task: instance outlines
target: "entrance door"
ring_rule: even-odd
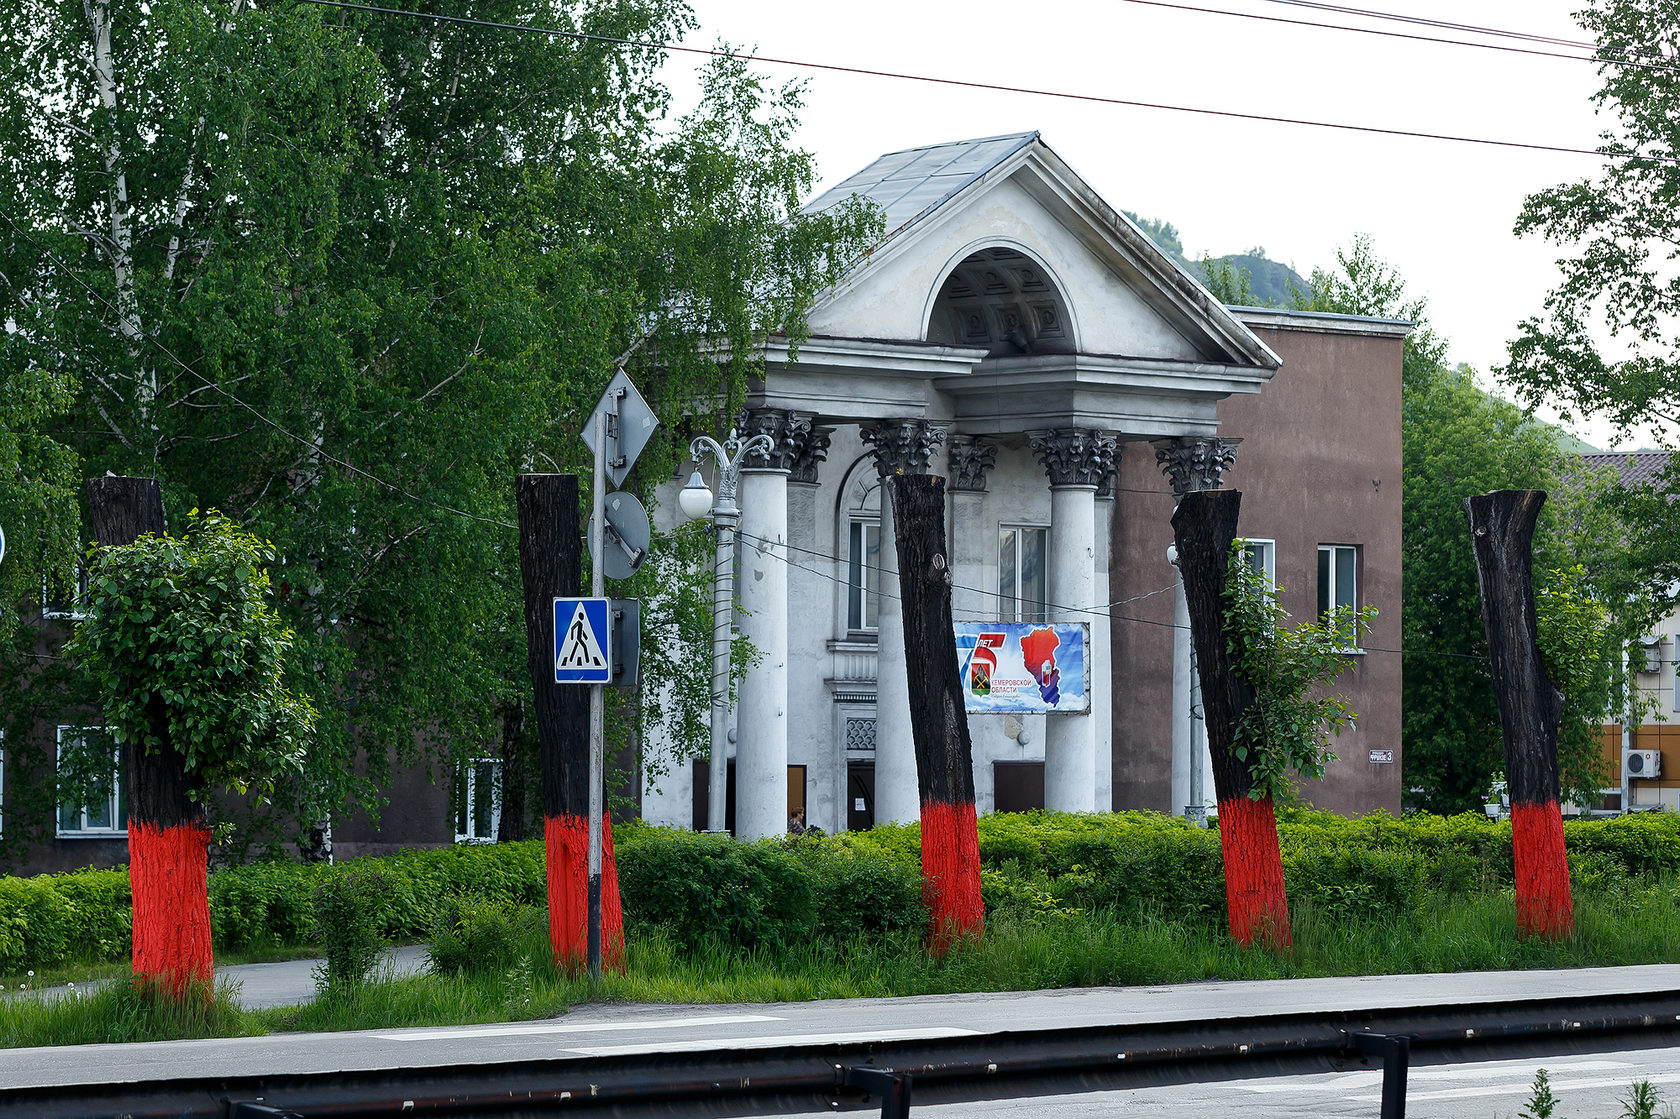
[[[875,767],[872,761],[848,761],[847,816],[847,830],[867,830],[873,826],[875,813],[875,791],[874,787]]]

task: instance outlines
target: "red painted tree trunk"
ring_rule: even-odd
[[[1543,491],[1499,491],[1465,500],[1477,565],[1482,612],[1505,749],[1507,786],[1511,798],[1518,930],[1524,935],[1560,938],[1573,929],[1572,899],[1559,801],[1559,783],[1556,741],[1564,699],[1545,672],[1537,642],[1537,619],[1532,591],[1532,539],[1537,518],[1547,496]]]
[[[133,906],[132,966],[135,977],[179,997],[194,983],[208,998],[214,969],[206,876],[209,835],[202,806],[193,799],[194,782],[182,756],[169,741],[168,719],[161,703],[154,700],[149,715],[153,733],[162,744],[149,752],[132,742],[123,748],[128,819],[131,894]],[[87,482],[90,521],[96,542],[102,547],[129,545],[145,534],[166,531],[160,487],[156,479],[106,476]]]
[[[893,505],[913,739],[916,753],[921,812],[923,895],[929,914],[928,945],[935,955],[944,955],[954,944],[981,936],[983,922],[977,828],[972,771],[972,755],[952,621],[950,568],[944,552],[944,479],[935,475],[892,475],[888,484]]]
[[[1247,764],[1232,753],[1236,728],[1255,693],[1234,667],[1241,652],[1230,647],[1240,636],[1226,631],[1223,592],[1230,549],[1236,534],[1241,497],[1240,490],[1195,491],[1181,496],[1172,518],[1179,568],[1183,580],[1197,662],[1210,758],[1214,772],[1231,936],[1246,947],[1257,939],[1279,947],[1293,943],[1273,802],[1270,797],[1253,798],[1254,782]]]
[[[587,860],[589,699],[587,686],[554,683],[553,598],[579,596],[581,584],[581,531],[578,513],[578,487],[575,475],[519,475],[516,484],[520,552],[528,641],[528,667],[534,687],[534,710],[538,727],[551,943],[556,962],[574,971],[587,963]],[[603,820],[602,955],[604,966],[624,967],[623,921],[609,820]]]
[[[587,966],[588,821],[586,813],[545,817],[545,843],[548,892],[550,900],[550,939],[554,959],[569,971],[578,972]],[[603,817],[602,920],[603,966],[622,969],[624,965],[623,920],[613,851],[611,817]]]
[[[213,977],[213,956],[207,894],[207,852],[210,834],[206,827],[186,823],[163,827],[131,819],[129,827],[130,879],[133,902],[132,969],[137,979],[156,984],[176,997],[182,996],[189,983],[202,984],[207,992]]]

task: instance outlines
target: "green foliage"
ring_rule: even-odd
[[[432,969],[440,974],[456,974],[477,969],[505,971],[526,961],[528,943],[535,939],[546,945],[548,924],[544,911],[535,907],[518,905],[503,900],[463,898],[447,901],[439,913],[428,949],[428,956]]]
[[[1252,687],[1255,695],[1234,729],[1232,751],[1247,766],[1254,782],[1249,795],[1256,799],[1288,800],[1296,779],[1321,779],[1327,763],[1334,758],[1329,738],[1351,724],[1356,716],[1343,696],[1318,692],[1348,668],[1348,650],[1357,648],[1377,610],[1369,605],[1355,612],[1337,609],[1321,622],[1284,625],[1289,616],[1278,602],[1279,588],[1246,560],[1243,540],[1234,540],[1227,564],[1224,617],[1235,671]]]
[[[188,983],[184,998],[155,984],[122,980],[101,984],[97,988],[41,998],[9,998],[0,1009],[0,1048],[89,1044],[123,1044],[191,1038],[247,1036],[262,1032],[238,1007],[232,985],[195,979]]]
[[[1611,480],[1583,476],[1560,448],[1558,430],[1536,422],[1525,411],[1477,388],[1473,369],[1447,364],[1447,342],[1429,326],[1425,301],[1409,297],[1403,278],[1377,256],[1370,238],[1360,235],[1348,250],[1338,250],[1335,270],[1315,270],[1303,309],[1411,320],[1417,324],[1404,345],[1402,396],[1402,643],[1407,652],[1403,683],[1402,712],[1407,807],[1445,813],[1474,810],[1503,759],[1502,740],[1487,661],[1475,564],[1463,508],[1464,498],[1499,489],[1544,489],[1550,494],[1536,536],[1536,569],[1585,567],[1580,592],[1615,606],[1610,632],[1627,633],[1648,613],[1648,598],[1627,566],[1623,523],[1610,504]],[[1566,785],[1591,789],[1596,751],[1573,738],[1563,754]],[[1617,688],[1614,678],[1581,677],[1575,701],[1583,712],[1609,703]]]
[[[109,729],[117,742],[148,754],[170,747],[181,754],[197,798],[223,789],[268,791],[283,773],[299,771],[315,712],[308,701],[285,686],[286,661],[294,640],[268,601],[273,549],[212,511],[194,522],[185,538],[147,535],[131,545],[102,549],[94,558],[85,616],[66,650],[94,680]]]
[[[1199,270],[1208,289],[1222,304],[1243,306],[1253,304],[1250,269],[1237,266],[1225,258],[1216,258],[1204,253],[1198,263]]]
[[[314,936],[322,948],[324,961],[316,970],[316,984],[322,991],[358,985],[367,981],[388,942],[379,934],[378,918],[391,887],[390,878],[379,870],[364,866],[355,866],[325,877],[313,891]]]
[[[1537,1071],[1532,1087],[1530,1097],[1523,1111],[1519,1113],[1522,1119],[1550,1119],[1558,1102],[1550,1087],[1549,1074],[1542,1068]]]
[[[1565,699],[1558,732],[1558,755],[1562,796],[1576,804],[1592,805],[1601,797],[1599,791],[1615,780],[1601,747],[1600,727],[1615,718],[1610,702],[1621,693],[1620,648],[1610,632],[1611,621],[1608,610],[1585,590],[1585,567],[1577,566],[1551,569],[1535,592],[1539,646],[1546,673]]]
[[[1680,114],[1680,91],[1664,72],[1629,66],[1604,66],[1593,101],[1606,124],[1599,150],[1609,154],[1597,175],[1529,195],[1514,228],[1519,235],[1542,237],[1559,246],[1560,283],[1547,294],[1542,312],[1521,322],[1501,375],[1526,405],[1554,407],[1564,419],[1598,417],[1610,421],[1621,436],[1654,434],[1661,445],[1672,449],[1680,416],[1680,337],[1675,328],[1680,289],[1673,279],[1672,247],[1680,233],[1680,217],[1672,201],[1680,189],[1680,167],[1673,162],[1673,122]],[[1680,461],[1650,483],[1614,497],[1615,512],[1626,527],[1619,538],[1632,560],[1628,570],[1648,589],[1672,604],[1680,572],[1680,545],[1669,496],[1680,488]],[[1680,46],[1680,29],[1671,0],[1593,0],[1574,15],[1606,59],[1635,51],[1669,53]],[[1602,340],[1615,339],[1607,352]]]
[[[131,939],[132,908],[126,872],[86,870],[63,875],[26,878],[0,877],[0,975],[21,975],[26,969],[47,967],[72,962],[120,958],[127,954]]]
[[[474,16],[554,28],[561,36],[508,35],[292,3],[206,5],[186,0],[81,8],[54,0],[20,0],[0,12],[0,204],[23,232],[0,222],[0,319],[21,329],[0,335],[0,383],[40,397],[16,431],[53,438],[89,472],[159,476],[172,518],[193,506],[221,508],[273,544],[275,585],[320,713],[305,772],[275,788],[285,813],[306,828],[349,801],[371,803],[394,758],[451,763],[478,755],[505,730],[530,753],[518,719],[530,707],[511,478],[523,469],[575,470],[589,461],[576,425],[622,360],[666,422],[629,484],[644,493],[684,452],[674,427],[684,415],[729,414],[762,357],[757,344],[772,330],[802,337],[802,308],[879,237],[879,217],[857,204],[806,216],[798,205],[816,179],[813,157],[792,146],[800,88],[773,87],[732,58],[707,67],[696,111],[674,122],[659,67],[696,20],[681,0],[481,0]],[[118,107],[106,109],[92,59],[99,15],[108,19]],[[641,741],[653,708],[632,705],[613,711],[620,742]],[[70,538],[75,509],[49,487],[26,490]],[[12,693],[39,663],[19,649],[0,663]],[[654,603],[648,626],[684,621],[684,607]],[[665,714],[705,708],[704,691],[671,699]],[[0,570],[5,603],[21,599],[10,560]],[[11,530],[8,483],[0,483],[0,520]],[[653,627],[646,649],[670,647],[669,632]],[[59,542],[54,570],[68,571],[72,545]],[[18,521],[29,544],[41,516]]]
[[[1660,1101],[1660,1093],[1649,1080],[1642,1079],[1632,1082],[1627,1095],[1623,1101],[1622,1119],[1654,1119],[1657,1105]]]

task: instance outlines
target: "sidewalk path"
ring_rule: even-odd
[[[238,984],[236,1000],[243,1009],[252,1010],[308,1003],[316,997],[314,970],[321,962],[317,957],[286,961],[226,966],[216,968],[217,981],[231,980]],[[407,945],[386,950],[379,965],[379,975],[398,977],[422,973],[428,969],[427,950],[425,945]],[[0,996],[7,999],[22,997],[52,998],[71,993],[69,985],[4,991]]]
[[[236,1000],[243,1009],[251,1010],[311,1002],[316,994],[314,969],[322,962],[317,958],[276,962],[226,966],[217,969],[218,980],[229,979],[239,984]],[[408,945],[387,950],[379,966],[380,974],[395,977],[415,974],[427,971],[428,963],[425,945]]]

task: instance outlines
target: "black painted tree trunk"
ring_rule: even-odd
[[[1538,624],[1532,589],[1532,541],[1537,519],[1547,495],[1544,491],[1506,490],[1464,499],[1477,566],[1482,613],[1505,750],[1507,787],[1511,799],[1518,927],[1526,935],[1562,938],[1573,930],[1572,899],[1559,800],[1557,737],[1564,699],[1545,671],[1538,645]]]
[[[554,599],[579,597],[582,578],[582,537],[578,509],[578,478],[571,474],[524,474],[516,480],[520,559],[528,643],[528,666],[534,690],[533,710],[538,730],[551,939],[555,961],[575,971],[587,963],[589,690],[585,685],[555,683]],[[616,966],[623,961],[622,915],[611,836],[610,817],[603,817],[602,930],[603,955]]]
[[[203,805],[194,799],[195,783],[183,756],[173,744],[163,698],[154,695],[147,708],[151,732],[157,743],[151,750],[132,742],[123,744],[123,760],[133,914],[132,963],[134,975],[180,995],[191,981],[203,983],[205,996],[214,969],[206,880],[209,834]],[[126,546],[149,533],[164,534],[166,528],[159,481],[149,478],[109,476],[88,480],[89,520],[99,547]]]
[[[944,478],[933,475],[894,475],[888,483],[894,516],[912,733],[916,756],[920,802],[924,902],[929,910],[929,946],[935,954],[943,955],[955,942],[980,936],[983,920],[971,745],[953,627],[951,570],[947,556],[944,520]]]
[[[1184,586],[1201,687],[1202,707],[1215,783],[1223,861],[1225,866],[1229,926],[1233,937],[1246,946],[1257,936],[1272,944],[1289,945],[1292,938],[1272,797],[1252,797],[1254,783],[1248,764],[1233,753],[1236,730],[1255,693],[1236,668],[1241,646],[1234,653],[1230,644],[1241,636],[1226,629],[1224,591],[1231,547],[1236,535],[1241,498],[1240,490],[1214,490],[1183,494],[1172,518],[1179,567]]]

